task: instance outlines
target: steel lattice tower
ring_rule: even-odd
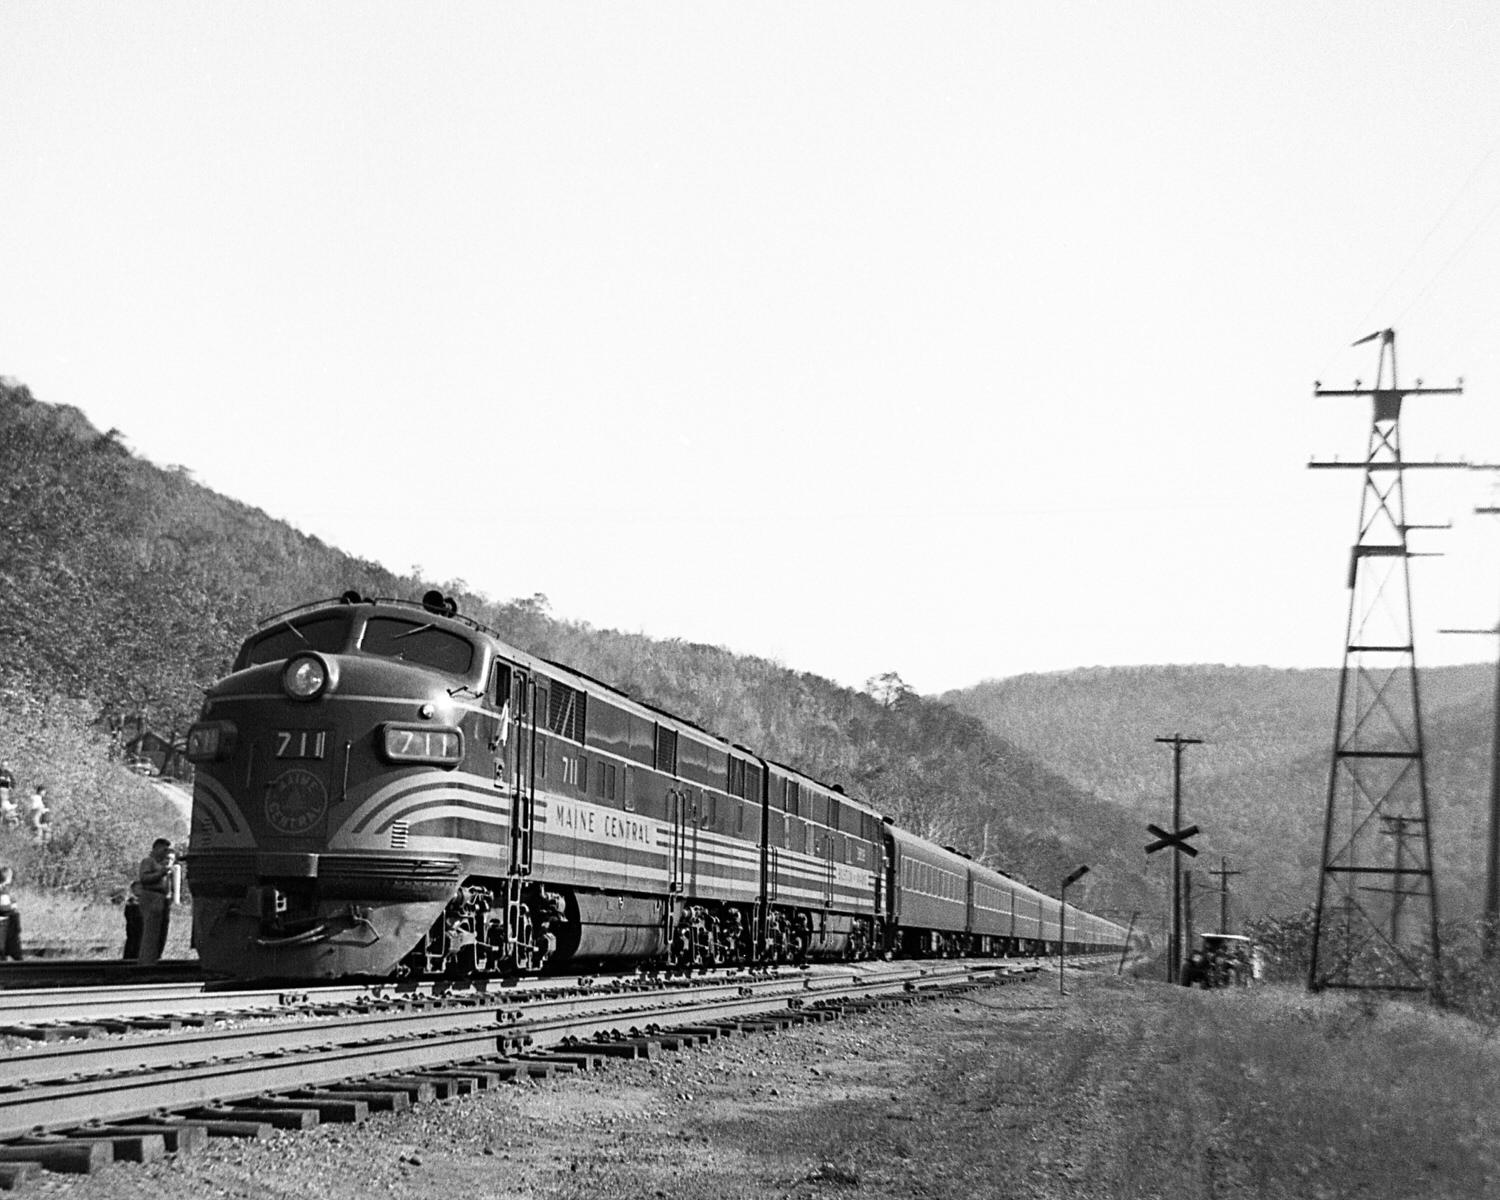
[[[1436,988],[1439,941],[1418,677],[1412,629],[1408,531],[1424,527],[1406,522],[1403,472],[1415,468],[1458,467],[1462,463],[1408,462],[1402,459],[1399,418],[1404,397],[1419,394],[1457,394],[1462,388],[1398,387],[1394,330],[1385,330],[1355,344],[1380,339],[1376,387],[1342,390],[1315,388],[1316,396],[1368,396],[1374,404],[1367,454],[1363,463],[1313,462],[1312,467],[1358,469],[1364,473],[1358,540],[1352,549],[1348,579],[1351,597],[1339,689],[1308,987],[1423,991]]]

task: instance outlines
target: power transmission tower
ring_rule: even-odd
[[[1315,384],[1315,396],[1363,396],[1374,402],[1368,445],[1364,462],[1311,462],[1313,468],[1359,469],[1364,473],[1358,540],[1352,549],[1348,578],[1351,597],[1339,689],[1308,985],[1313,991],[1329,988],[1437,991],[1439,944],[1419,688],[1412,628],[1408,532],[1429,527],[1407,523],[1403,472],[1410,469],[1468,466],[1460,462],[1409,462],[1402,459],[1399,422],[1403,400],[1409,395],[1460,394],[1463,388],[1399,387],[1394,331],[1387,329],[1354,344],[1380,339],[1377,379],[1374,388],[1325,389]],[[1394,839],[1381,836],[1392,827],[1400,832]]]

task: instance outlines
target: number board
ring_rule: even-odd
[[[277,759],[323,759],[326,751],[327,730],[292,730],[290,731],[277,731],[274,754]]]

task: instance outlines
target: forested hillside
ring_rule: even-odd
[[[1317,884],[1339,671],[1203,666],[1166,666],[1083,670],[989,681],[943,697],[1077,786],[1105,797],[1136,813],[1137,829],[1149,820],[1165,826],[1171,815],[1171,750],[1153,739],[1178,733],[1204,740],[1184,753],[1184,821],[1203,826],[1195,869],[1217,868],[1221,854],[1246,873],[1231,883],[1253,911],[1288,912],[1311,902]],[[1484,875],[1494,668],[1480,665],[1420,672],[1440,905],[1445,916],[1471,916],[1477,909]]]
[[[9,753],[23,778],[63,778],[63,759],[100,757],[100,728],[111,718],[140,713],[162,733],[182,732],[196,713],[202,688],[226,669],[240,639],[261,616],[353,587],[367,594],[415,597],[432,584],[351,557],[256,510],[199,486],[185,467],[160,468],[132,454],[121,431],[98,432],[79,411],[40,403],[21,385],[0,381],[0,671],[0,753]],[[1121,807],[1098,801],[956,708],[917,696],[889,677],[869,695],[760,659],[705,646],[601,630],[551,617],[544,596],[499,603],[438,581],[457,596],[461,609],[526,650],[561,661],[869,799],[901,823],[979,855],[1049,891],[1079,861],[1095,868],[1073,895],[1083,904],[1129,911],[1155,902],[1140,859],[1137,824]]]

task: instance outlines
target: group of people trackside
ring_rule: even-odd
[[[39,845],[50,843],[52,830],[52,816],[45,785],[38,783],[34,787],[24,810],[28,828],[34,841]],[[8,762],[0,762],[0,834],[8,835],[20,828],[23,813],[20,801],[15,798],[15,776]]]
[[[177,856],[169,839],[157,837],[148,854],[140,861],[128,891],[124,907],[126,934],[122,959],[145,964],[159,963],[164,952],[170,924],[173,874]],[[0,962],[6,959],[21,960],[21,910],[15,894],[16,881],[13,867],[0,864]]]

